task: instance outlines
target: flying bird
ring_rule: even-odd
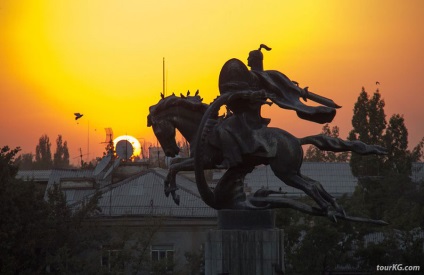
[[[80,118],[84,115],[79,113],[74,113],[75,117],[75,120],[81,119]]]

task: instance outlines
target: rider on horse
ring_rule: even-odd
[[[224,168],[233,167],[242,164],[242,155],[251,155],[265,157],[275,157],[275,141],[269,139],[265,140],[255,133],[268,125],[270,120],[261,117],[260,113],[262,104],[273,104],[265,100],[269,99],[280,107],[286,109],[295,110],[300,118],[318,123],[326,123],[332,121],[339,106],[330,100],[309,92],[307,87],[303,89],[298,86],[285,75],[275,70],[263,71],[263,55],[260,49],[272,50],[265,45],[261,44],[258,50],[254,50],[249,53],[248,64],[250,71],[239,59],[231,59],[224,64],[219,77],[219,88],[221,94],[239,91],[247,91],[246,97],[228,102],[227,106],[231,112],[231,116],[224,120],[216,133],[215,138],[210,141],[212,145],[222,149],[225,161],[217,167]],[[301,102],[300,98],[305,99],[309,98],[327,106],[308,106]]]

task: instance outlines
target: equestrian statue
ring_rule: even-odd
[[[295,111],[299,118],[321,124],[331,122],[340,106],[331,100],[309,91],[307,87],[303,88],[280,72],[272,70],[263,70],[263,58],[262,49],[272,50],[262,43],[258,50],[250,51],[248,59],[249,70],[244,63],[237,59],[229,59],[222,68],[219,77],[219,88],[220,94],[210,105],[205,104],[197,91],[194,96],[187,95],[162,97],[158,103],[150,107],[147,119],[163,149],[167,157],[175,157],[180,152],[175,139],[176,128],[190,144],[190,158],[178,158],[170,165],[168,174],[165,180],[165,196],[171,195],[175,203],[179,204],[180,199],[177,193],[176,174],[180,171],[194,171],[199,194],[206,204],[215,209],[255,209],[292,208],[313,215],[329,217],[333,221],[340,219],[384,225],[384,221],[348,216],[333,196],[328,193],[319,182],[302,175],[300,171],[303,159],[302,145],[311,144],[322,150],[336,152],[351,151],[362,155],[373,154],[387,154],[386,149],[380,146],[366,144],[360,141],[348,141],[320,134],[299,138],[281,129],[268,126],[270,120],[261,116],[261,106],[275,104],[282,108]],[[318,206],[311,206],[296,200],[280,196],[268,196],[282,192],[262,189],[247,197],[243,190],[245,176],[259,165],[269,165],[276,177],[286,184],[301,190],[315,201]],[[205,169],[227,169],[213,190],[208,186],[204,174]],[[320,104],[319,106],[308,106],[301,101],[310,100]],[[219,111],[223,105],[227,107],[227,113],[219,117]]]

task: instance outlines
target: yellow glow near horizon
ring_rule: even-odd
[[[129,142],[133,147],[133,155],[130,157],[133,157],[140,156],[141,152],[141,145],[139,141],[135,138],[131,136],[127,135],[123,135],[118,137],[113,140],[114,147],[116,148],[117,143],[122,140],[125,140]]]

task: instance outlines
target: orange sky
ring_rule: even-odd
[[[235,57],[245,62],[249,51],[264,43],[274,49],[264,53],[264,67],[281,71],[312,91],[332,99],[342,106],[332,124],[340,127],[342,138],[346,137],[350,129],[353,106],[363,86],[371,95],[378,87],[386,103],[385,111],[388,118],[395,113],[403,114],[410,134],[410,147],[415,146],[424,135],[424,114],[422,96],[424,85],[424,0],[291,1],[207,1],[71,0],[0,0],[0,89],[2,106],[0,110],[1,131],[0,146],[21,147],[23,153],[34,152],[40,135],[47,134],[53,143],[59,133],[68,142],[71,158],[78,157],[80,146],[85,154],[89,145],[91,157],[100,156],[106,136],[104,128],[111,127],[116,137],[127,134],[140,139],[141,144],[156,142],[151,129],[145,126],[148,107],[157,103],[162,87],[162,58],[166,59],[166,89],[168,93],[199,89],[204,101],[208,103],[219,94],[217,86],[219,71],[226,60]],[[300,120],[293,112],[272,107],[264,109],[263,115],[272,119],[272,126],[283,128],[300,137],[321,132],[322,125]],[[76,123],[73,116],[74,112],[84,113],[84,117]]]

